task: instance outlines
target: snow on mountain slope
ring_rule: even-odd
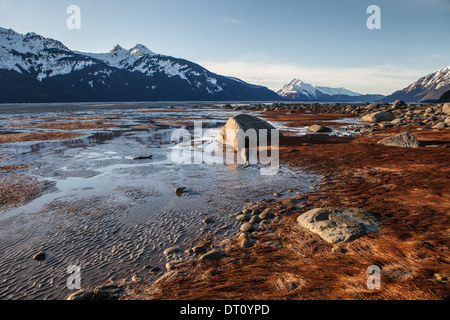
[[[361,96],[361,94],[348,90],[344,88],[335,88],[318,86],[306,83],[298,79],[294,79],[287,84],[281,89],[276,92],[281,96],[292,99],[301,98],[306,98],[310,100],[316,100],[321,98],[324,96],[347,95],[352,97]]]
[[[10,29],[0,28],[0,69],[11,70],[21,73],[26,73],[33,74],[37,79],[41,81],[46,78],[64,74],[83,69],[96,63],[92,59],[85,57],[81,57],[74,59],[74,53],[71,51],[59,41],[43,37],[34,33],[20,34]]]
[[[222,91],[223,88],[214,77],[205,70],[197,71],[186,61],[168,56],[156,54],[142,44],[138,44],[129,50],[117,45],[107,53],[87,53],[76,51],[72,51],[58,41],[40,36],[33,33],[22,35],[12,30],[0,29],[0,69],[13,70],[20,73],[31,73],[41,82],[44,78],[67,74],[83,69],[89,66],[97,65],[102,62],[111,67],[133,72],[137,71],[151,77],[158,73],[163,73],[169,77],[178,77],[199,88],[203,86],[206,91],[211,94]]]
[[[0,28],[0,85],[7,89],[0,91],[0,102],[91,101],[116,101],[209,100],[231,101],[260,100],[279,100],[279,96],[268,88],[249,84],[241,80],[216,74],[191,61],[155,53],[140,43],[129,50],[117,45],[107,53],[87,53],[70,50],[59,41],[43,37],[34,33],[20,34],[10,29]]]
[[[403,100],[407,102],[422,102],[427,101],[438,100],[446,91],[450,90],[450,66],[441,69],[433,72],[428,75],[423,77],[401,90],[397,91],[390,95],[385,98],[385,101]]]
[[[87,53],[77,52],[102,61],[108,65],[114,67],[127,70],[132,72],[137,71],[142,73],[150,77],[157,73],[164,73],[169,77],[173,77],[177,76],[186,81],[199,87],[206,81],[208,84],[207,89],[209,93],[219,92],[224,89],[218,84],[216,79],[207,74],[206,70],[199,72],[193,69],[187,62],[173,57],[157,54],[153,52],[142,44],[139,44],[129,50],[123,48],[119,45],[117,45],[107,53]],[[190,78],[192,77],[203,77],[202,83]]]
[[[421,78],[417,81],[408,86],[405,90],[408,91],[412,91],[416,89],[429,90],[427,91],[434,90],[438,90],[445,86],[450,85],[450,65],[434,72],[426,76]]]

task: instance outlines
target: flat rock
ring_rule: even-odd
[[[177,247],[171,247],[166,249],[165,249],[163,253],[166,257],[169,256],[181,253],[182,252],[181,248]]]
[[[379,144],[387,146],[399,147],[410,148],[418,148],[420,147],[420,143],[417,138],[413,135],[407,132],[404,132],[404,133],[386,138],[378,142],[378,144]]]
[[[66,300],[78,301],[85,300],[91,300],[94,294],[94,292],[89,290],[84,289],[80,289],[82,290],[77,291],[66,298]]]
[[[376,215],[366,210],[358,208],[318,208],[309,211],[301,215],[297,218],[297,222],[301,227],[305,228],[314,233],[318,234],[321,238],[329,243],[340,243],[349,242],[368,233],[372,233],[379,232],[380,221]]]
[[[214,249],[206,253],[200,257],[200,260],[219,260],[225,256],[225,253],[220,250],[216,249]]]
[[[364,122],[376,123],[378,122],[391,121],[395,119],[395,116],[390,112],[377,112],[369,114],[363,116],[361,120]]]
[[[320,132],[318,133],[325,132],[332,132],[333,130],[327,127],[322,125],[319,125],[315,124],[317,125],[311,125],[308,129],[313,133],[315,133]]]

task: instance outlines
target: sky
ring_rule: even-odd
[[[275,91],[294,78],[310,83],[323,86],[342,87],[361,93],[389,94],[405,87],[419,78],[439,69],[450,65],[450,0],[317,0],[313,1],[293,0],[128,0],[124,1],[88,0],[0,0],[0,27],[10,28],[20,33],[34,32],[60,41],[73,50],[92,52],[108,52],[116,43],[128,49],[139,43],[158,53],[186,59],[197,63],[215,73],[236,77],[251,83],[266,86]],[[72,4],[81,8],[81,30],[69,30],[65,21],[70,17],[66,10]],[[369,29],[366,22],[373,15],[366,10],[371,4],[380,7],[380,29]]]

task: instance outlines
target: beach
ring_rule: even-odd
[[[435,106],[419,106],[417,116],[403,117],[398,121],[362,122],[361,117],[370,112],[386,112],[392,106],[331,104],[272,104],[256,105],[227,105],[153,107],[50,111],[46,108],[31,111],[2,113],[2,142],[0,148],[2,183],[1,213],[2,273],[13,275],[2,282],[2,298],[32,298],[63,299],[74,292],[66,288],[67,266],[81,265],[84,297],[104,299],[448,299],[448,214],[450,133],[447,127],[433,128],[447,117]],[[230,117],[242,113],[256,115],[272,124],[284,134],[280,139],[280,170],[274,177],[261,177],[259,166],[197,165],[176,165],[167,160],[172,149],[171,134],[177,127],[192,130],[194,122],[201,120],[205,128],[217,133]],[[358,207],[376,213],[381,219],[380,232],[368,234],[346,243],[332,244],[298,225],[297,218],[312,209],[329,207]],[[409,131],[420,141],[420,148],[405,148],[380,145],[377,141]],[[381,266],[383,290],[370,290],[367,286],[367,268],[372,265]],[[202,149],[215,142],[216,136],[210,134],[189,146]],[[331,134],[312,133],[310,126],[316,124],[331,128]],[[33,255],[43,250],[48,257],[43,261],[33,260]],[[408,106],[401,107],[397,114],[408,114]],[[243,224],[251,222],[251,229],[242,232]],[[434,122],[423,122],[434,116]]]

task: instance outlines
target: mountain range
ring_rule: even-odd
[[[195,63],[182,59],[154,53],[143,45],[139,44],[129,50],[117,45],[108,53],[87,53],[71,50],[58,41],[41,36],[34,33],[20,34],[10,29],[0,28],[0,103],[39,102],[156,101],[245,101],[256,100],[264,101],[281,99],[277,94],[265,87],[250,84],[238,79],[215,74]]]
[[[318,86],[306,83],[298,79],[294,79],[288,83],[281,89],[277,91],[277,94],[284,98],[292,100],[309,101],[324,101],[347,102],[373,102],[381,99],[385,96],[376,94],[367,94],[365,95],[354,92],[344,88],[337,88]]]
[[[364,95],[344,88],[335,88],[312,85],[297,79],[292,80],[276,93],[263,86],[254,85],[236,78],[216,74],[193,62],[183,59],[155,53],[140,43],[128,50],[116,44],[108,53],[91,53],[71,50],[59,41],[41,36],[31,32],[24,35],[13,30],[0,28],[0,103],[95,102],[148,101],[281,101],[285,100],[351,102],[363,102],[403,100],[407,102],[425,102],[438,101],[450,88],[450,67],[443,68],[421,78],[407,87],[388,96],[373,94]],[[442,98],[448,100],[448,94]]]

